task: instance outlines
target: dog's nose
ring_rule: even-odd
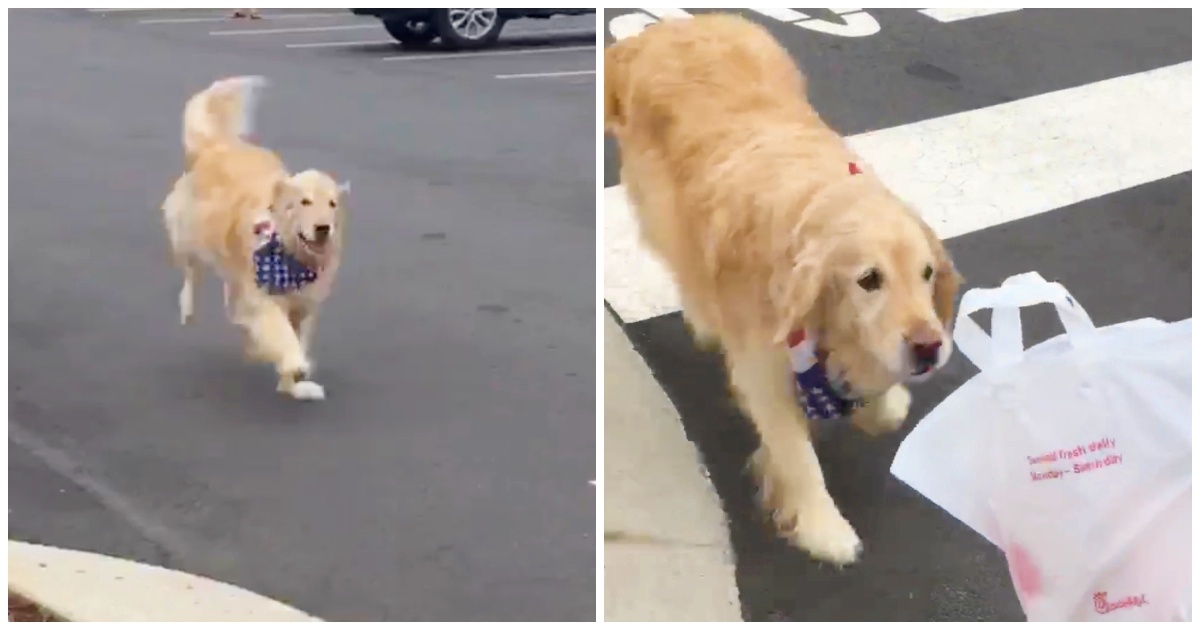
[[[319,224],[314,227],[314,233],[317,239],[322,241],[327,239],[331,231],[331,226],[328,224]]]
[[[937,364],[941,345],[941,341],[936,341],[929,343],[915,343],[911,344],[912,351],[916,366],[919,368],[928,368]]]

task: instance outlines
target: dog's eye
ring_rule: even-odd
[[[302,199],[301,204],[305,206],[310,206],[312,203],[311,199],[306,198]]]
[[[876,291],[881,287],[882,281],[882,277],[878,270],[874,269],[869,269],[864,275],[859,278],[858,283],[861,288],[867,291]]]
[[[926,265],[926,267],[924,268],[922,276],[925,281],[929,281],[932,278],[934,271],[931,265]]]
[[[330,200],[329,202],[329,206],[332,208],[336,208],[337,206],[337,202],[333,200]]]

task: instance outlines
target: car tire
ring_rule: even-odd
[[[451,9],[435,9],[433,25],[446,48],[459,49],[475,49],[487,47],[496,42],[504,25],[504,21],[497,9]]]
[[[404,19],[393,19],[382,21],[386,31],[399,42],[406,46],[425,46],[437,37],[437,32],[432,23],[423,21],[415,21]]]

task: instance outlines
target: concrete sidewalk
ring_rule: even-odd
[[[742,621],[725,516],[692,443],[686,438],[677,412],[620,326],[606,312],[605,323],[605,446],[604,469],[605,588],[604,621]]]
[[[282,603],[235,586],[202,577],[113,557],[9,540],[8,548],[8,590],[33,602],[62,619],[75,622],[154,621],[166,622],[197,621],[289,622],[321,620]]]

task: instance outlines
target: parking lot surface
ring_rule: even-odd
[[[263,9],[264,20],[227,20],[221,10],[88,11],[10,10],[10,312],[9,531],[12,538],[141,560],[231,582],[330,620],[594,620],[595,611],[595,96],[593,75],[502,77],[595,69],[589,18],[516,25],[493,54],[449,58],[436,49],[413,54],[388,42],[379,21],[339,11]],[[315,361],[329,400],[305,406],[276,396],[271,369],[242,363],[239,335],[223,319],[218,282],[202,284],[195,325],[181,329],[176,309],[179,273],[169,264],[159,205],[181,168],[180,123],[184,100],[219,77],[259,73],[271,81],[259,109],[257,136],[296,170],[321,167],[350,182],[346,259],[317,331]]]

